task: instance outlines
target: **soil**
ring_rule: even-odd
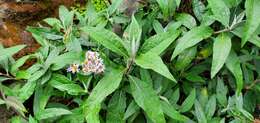
[[[16,112],[10,111],[12,110],[7,110],[6,107],[2,106],[0,106],[0,123],[9,123],[8,120],[9,119],[16,114],[14,113]]]
[[[5,46],[3,47],[8,47],[20,44],[24,44],[28,46],[27,47],[21,51],[17,54],[16,54],[15,58],[18,58],[27,54],[29,54],[36,51],[39,47],[39,45],[35,42],[30,33],[26,31],[26,27],[29,25],[33,26],[43,19],[51,16],[53,17],[57,16],[58,12],[57,8],[61,5],[65,5],[65,6],[69,7],[76,3],[78,1],[72,0],[46,0],[32,1],[28,2],[28,0],[24,2],[20,2],[18,3],[13,0],[6,0],[4,1],[0,0],[0,42]]]
[[[57,17],[58,13],[58,9],[60,5],[64,5],[68,7],[72,6],[76,3],[84,1],[84,0],[79,1],[73,0],[33,0],[20,0],[24,2],[14,2],[17,0],[0,0],[0,44],[1,44],[5,47],[9,47],[21,44],[25,44],[27,47],[22,50],[13,57],[18,58],[19,58],[25,55],[30,54],[36,51],[40,46],[41,45],[37,44],[30,33],[25,30],[28,25],[32,26],[36,26],[38,22],[39,22],[43,19],[49,17]],[[15,115],[15,112],[11,110],[13,109],[7,110],[5,106],[3,105],[4,106],[0,106],[0,123],[9,123],[8,121],[11,117]],[[29,62],[25,65],[27,66],[33,62]]]

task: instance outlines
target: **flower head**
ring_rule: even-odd
[[[105,68],[104,63],[103,65],[103,60],[99,57],[99,53],[98,52],[88,51],[87,50],[85,57],[85,61],[83,65],[82,64],[82,68],[83,72],[88,73],[93,73],[98,74],[104,72]]]
[[[67,68],[67,72],[70,72],[74,74],[74,73],[79,72],[79,64],[71,64],[69,68]]]

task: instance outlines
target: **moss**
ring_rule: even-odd
[[[109,4],[108,0],[92,0],[92,2],[96,10],[97,11],[101,11],[107,8],[108,3]]]
[[[78,3],[71,7],[72,10],[77,12],[81,14],[80,15],[84,16],[86,12],[86,9],[83,5],[82,7],[80,3]]]

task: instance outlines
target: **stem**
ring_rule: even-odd
[[[225,29],[214,32],[213,34],[219,34],[224,32],[228,32],[232,30],[233,29],[227,28],[225,28]]]
[[[131,57],[131,58],[128,63],[125,74],[129,74],[130,70],[131,70],[132,66],[134,63],[134,57]]]
[[[9,78],[15,80],[15,78],[7,74],[5,74],[0,72],[0,76],[4,76]]]
[[[259,81],[260,83],[260,79],[255,80],[251,85],[250,83],[250,85],[245,87],[246,90],[248,90],[252,89],[254,85],[256,85]]]

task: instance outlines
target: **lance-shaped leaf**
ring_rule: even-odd
[[[115,91],[118,87],[119,86],[123,76],[124,70],[122,69],[111,69],[111,71],[105,74],[105,75],[98,83],[92,91],[90,95],[86,101],[84,103],[84,113],[86,117],[87,122],[92,123],[99,123],[99,112],[102,101],[109,95]]]
[[[189,111],[192,107],[196,98],[196,91],[194,88],[189,95],[184,101],[181,106],[179,110],[181,112],[185,112]]]
[[[163,62],[161,58],[156,54],[152,53],[148,52],[150,53],[142,54],[136,58],[135,63],[139,66],[145,69],[151,69],[156,72],[169,79],[175,82],[176,82],[176,81],[170,72],[167,67]]]
[[[30,97],[34,92],[36,85],[36,81],[28,81],[19,91],[18,95],[19,99],[23,102],[30,98]]]
[[[248,40],[249,42],[259,47],[260,49],[260,37],[256,34],[254,34],[251,36],[250,37]],[[243,28],[244,30],[244,26],[238,26],[240,27],[236,27],[233,31],[232,29],[232,33],[241,38],[243,37],[244,32]]]
[[[52,70],[58,70],[69,64],[70,64],[76,61],[79,61],[81,57],[81,52],[68,52],[66,53],[65,53],[55,57],[54,59],[53,57],[51,61],[50,59],[50,64],[52,64]]]
[[[25,45],[16,45],[18,46],[9,47],[11,48],[0,49],[0,61],[1,61],[9,57],[13,57],[11,56],[13,55],[25,47]]]
[[[246,12],[246,23],[244,29],[244,34],[242,40],[242,46],[245,45],[245,44],[250,38],[254,33],[260,24],[260,13],[259,15],[260,9],[260,1],[258,0],[246,0],[245,4]]]
[[[115,92],[115,93],[110,100],[108,106],[108,111],[106,119],[106,123],[122,123],[126,122],[124,120],[124,116],[126,105],[126,96],[124,92],[123,91],[117,92]]]
[[[213,18],[220,22],[225,26],[227,27],[229,26],[230,12],[229,8],[228,7],[223,0],[207,0],[210,7],[213,13]]]
[[[160,8],[165,18],[169,16],[168,2],[168,0],[156,0],[159,5]]]
[[[147,39],[143,45],[141,49],[142,54],[143,53],[152,52],[155,54],[160,55],[168,46],[174,42],[181,33],[179,30],[172,30],[168,32],[164,32],[151,37],[152,38]]]
[[[198,123],[207,123],[207,120],[205,114],[201,105],[199,102],[200,101],[195,100],[195,115],[198,121]]]
[[[175,108],[168,103],[164,101],[161,101],[162,108],[164,113],[171,118],[175,120],[182,121],[183,122],[188,120],[189,118],[181,114],[177,111],[176,112]]]
[[[123,2],[123,0],[115,0],[114,2],[113,0],[111,6],[109,6],[108,11],[109,15],[112,15],[120,6]]]
[[[51,118],[60,116],[65,115],[67,115],[73,113],[68,110],[61,108],[50,108],[40,111],[36,117],[39,121],[40,120]]]
[[[234,76],[236,80],[237,89],[236,90],[236,94],[240,94],[240,93],[243,88],[243,75],[242,70],[241,68],[239,59],[237,55],[234,51],[231,51],[227,59],[226,63],[225,63],[227,67]]]
[[[142,32],[142,28],[141,27],[138,23],[133,14],[132,18],[131,23],[128,27],[124,33],[124,36],[127,40],[130,47],[127,48],[129,49],[127,49],[130,55],[131,54],[133,56],[135,56],[139,48]]]
[[[132,76],[129,76],[130,83],[132,94],[134,98],[136,103],[143,109],[151,120],[155,123],[164,123],[166,122],[164,117],[163,110],[162,110],[159,98],[156,94],[155,90],[153,90],[152,86],[152,82],[144,82],[137,78]]]
[[[196,22],[195,18],[189,14],[183,13],[179,14],[177,14],[176,19],[178,21],[182,23],[182,25],[183,25],[188,28],[191,29],[197,25]]]
[[[207,119],[211,119],[213,116],[216,110],[216,98],[214,94],[213,96],[211,96],[206,105],[205,110],[205,114],[207,118]]]
[[[197,52],[197,46],[196,46],[189,48],[184,51],[179,55],[175,64],[175,66],[177,70],[181,70],[188,66],[196,56]]]
[[[213,32],[213,31],[210,27],[206,26],[198,26],[200,27],[195,27],[189,31],[190,32],[185,33],[185,35],[178,40],[178,43],[174,51],[171,59],[173,59],[182,52],[186,49],[191,47],[195,45],[204,39],[210,37]]]
[[[110,50],[122,56],[126,57],[128,56],[127,52],[125,48],[126,46],[122,39],[119,37],[114,33],[108,30],[102,28],[94,27],[85,27],[81,29],[81,30],[87,34],[97,42],[99,43]]]
[[[231,39],[227,34],[223,33],[221,34],[215,39],[213,47],[213,57],[211,69],[211,78],[213,78],[218,72],[222,67],[224,64],[228,56],[231,49]]]
[[[124,120],[126,120],[127,119],[135,113],[139,111],[140,107],[136,104],[134,100],[132,100],[132,101],[128,106],[125,112],[124,116]]]

